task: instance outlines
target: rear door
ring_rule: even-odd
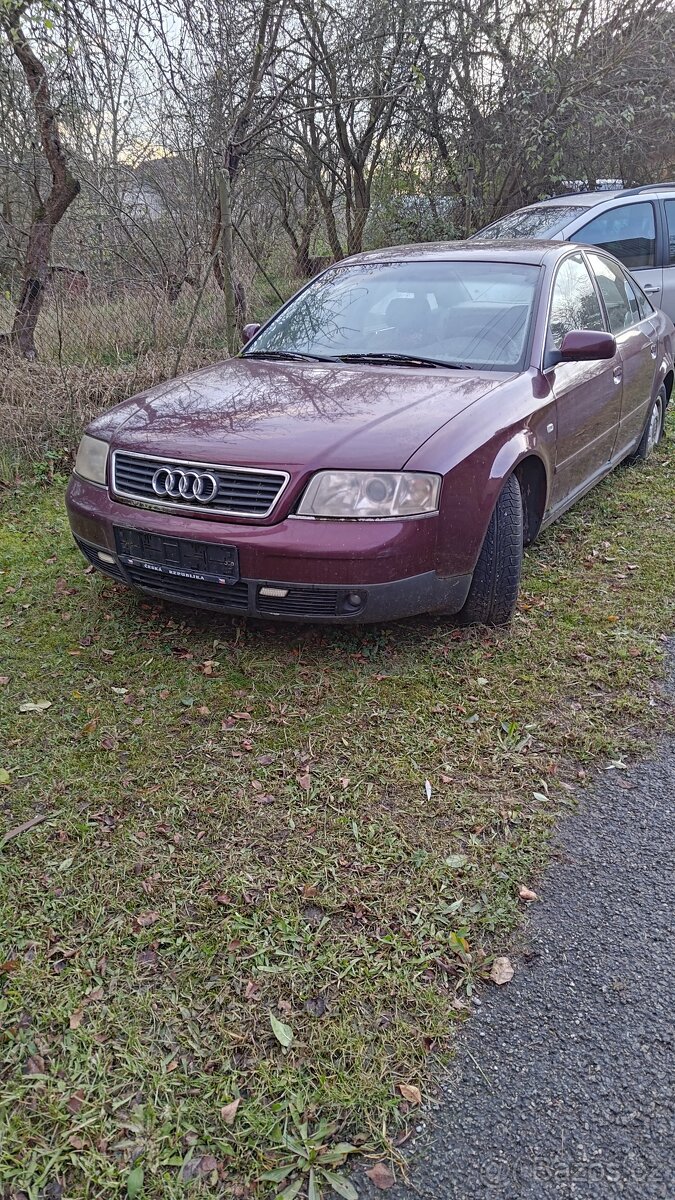
[[[577,227],[567,235],[569,240],[605,250],[625,265],[656,307],[661,307],[663,280],[663,270],[657,248],[658,211],[652,200],[637,200],[621,204],[617,204]]]
[[[620,422],[613,453],[620,455],[637,441],[644,427],[653,390],[657,364],[658,340],[649,312],[628,275],[603,254],[589,250],[586,255],[603,301],[610,330],[616,338],[623,369],[623,383]]]
[[[563,503],[600,473],[610,460],[621,415],[622,363],[618,350],[614,360],[558,363],[545,369],[556,403],[557,433],[556,466],[551,495],[551,507]],[[559,265],[552,285],[546,344],[547,354],[559,350],[566,333],[572,330],[606,330],[607,326],[601,302],[583,254],[579,251],[566,257]]]

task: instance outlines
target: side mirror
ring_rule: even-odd
[[[248,323],[244,326],[242,331],[244,344],[247,344],[257,333],[261,329],[261,324],[253,322],[254,323]]]
[[[583,330],[572,330],[565,335],[558,355],[558,361],[575,361],[608,360],[614,358],[617,349],[615,337],[603,331]]]

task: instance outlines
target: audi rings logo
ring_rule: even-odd
[[[217,496],[219,484],[215,476],[208,472],[201,472],[194,470],[184,470],[169,466],[162,466],[155,471],[152,480],[152,488],[156,495],[162,497],[167,497],[174,500],[195,500],[203,504],[207,504],[213,501]]]

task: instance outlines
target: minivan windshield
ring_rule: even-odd
[[[328,270],[290,302],[254,339],[242,356],[366,360],[385,365],[424,365],[424,359],[431,365],[496,371],[522,369],[526,351],[539,270],[538,266],[507,262],[450,260],[442,261],[411,261],[339,266]]]
[[[547,204],[531,206],[506,215],[474,234],[469,240],[474,241],[482,241],[498,239],[545,239],[553,236],[565,227],[568,223],[589,210],[582,206],[570,204]]]

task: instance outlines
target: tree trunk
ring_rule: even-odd
[[[231,201],[231,183],[229,170],[227,165],[219,172],[218,181],[220,244],[215,266],[216,277],[223,291],[225,307],[227,348],[230,355],[235,354],[237,349],[237,300],[234,270],[234,258]]]
[[[370,190],[366,180],[361,172],[353,171],[353,195],[348,230],[348,244],[347,251],[349,255],[359,253],[363,250],[363,239],[370,206]]]
[[[27,42],[20,24],[21,7],[12,0],[4,10],[1,20],[13,50],[22,67],[32,98],[43,150],[51,171],[51,189],[45,201],[39,198],[33,213],[24,263],[21,291],[11,331],[0,343],[30,359],[35,358],[34,334],[44,299],[44,291],[49,275],[49,263],[54,229],[80,190],[80,184],[71,173],[61,144],[56,113],[52,105],[46,70]]]

